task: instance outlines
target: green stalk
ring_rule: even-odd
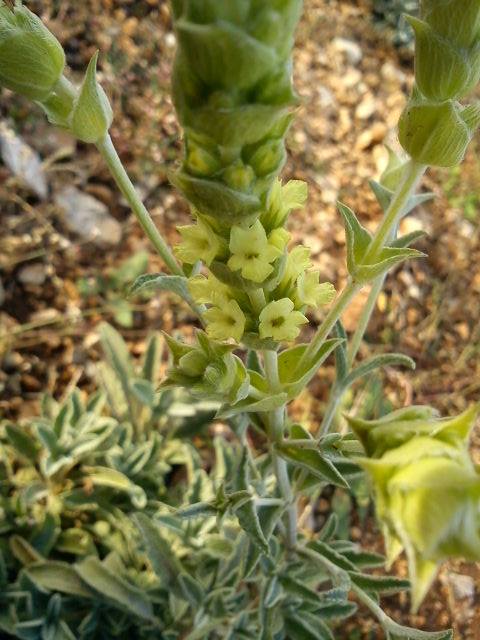
[[[157,251],[171,272],[176,275],[183,276],[184,274],[182,269],[177,262],[168,245],[161,235],[154,223],[148,211],[141,200],[124,167],[109,135],[108,135],[96,145],[98,149],[108,166],[120,190],[128,202],[141,226]]]
[[[295,497],[293,492],[288,473],[288,467],[286,461],[279,457],[275,450],[275,443],[283,441],[285,423],[286,405],[270,412],[268,417],[270,430],[270,437],[272,441],[271,453],[274,471],[279,489],[286,504],[287,526],[286,535],[288,548],[292,549],[296,546],[297,540],[297,509]],[[278,369],[278,355],[276,351],[266,350],[263,355],[266,377],[269,383],[272,394],[276,394],[281,387]]]
[[[413,194],[427,167],[412,161],[406,165],[403,179],[397,190],[387,211],[383,224],[390,218],[390,224],[386,238],[387,242],[394,236],[404,210],[409,200]],[[360,318],[349,349],[349,365],[352,366],[360,347],[378,298],[383,288],[387,275],[386,273],[376,279],[373,283],[372,289],[370,293]],[[380,232],[380,227],[378,233],[383,236],[385,231]]]
[[[386,213],[383,221],[376,233],[374,239],[367,255],[372,261],[377,253],[374,248],[380,240],[382,244],[379,250],[394,237],[403,213],[427,168],[411,160],[405,167],[403,178]],[[349,366],[352,367],[359,350],[372,315],[379,295],[383,288],[387,274],[383,274],[374,281],[370,293],[359,320],[348,351],[348,358]],[[319,433],[322,436],[328,433],[344,394],[334,388],[331,392]]]
[[[421,164],[411,159],[406,165],[403,179],[397,190],[385,215],[373,238],[365,257],[365,262],[369,262],[374,263],[376,258],[391,238],[400,221],[406,206],[427,168],[426,165]]]

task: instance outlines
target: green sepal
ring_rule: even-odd
[[[78,97],[75,101],[70,122],[70,127],[73,134],[80,140],[86,143],[97,143],[107,135],[113,120],[113,112],[105,92],[98,82],[97,77],[97,70],[98,52],[96,52],[90,61],[86,73],[85,78]]]
[[[253,104],[246,104],[231,108],[216,108],[208,106],[186,111],[183,115],[184,127],[192,127],[206,135],[216,142],[219,146],[238,147],[254,144],[268,136],[276,123],[280,123],[291,111],[290,102],[285,105]]]
[[[247,224],[252,222],[258,217],[258,213],[261,207],[260,199],[254,195],[236,191],[219,182],[193,177],[181,171],[169,175],[171,183],[202,213],[228,225],[239,224]]]
[[[183,54],[202,82],[209,86],[213,86],[218,88],[239,90],[251,88],[260,80],[271,72],[277,63],[277,56],[274,50],[256,40],[240,29],[231,24],[225,23],[206,25],[194,24],[183,19],[179,19],[176,23],[176,29],[180,46]]]
[[[478,41],[480,32],[480,6],[477,1],[467,0],[422,0],[422,17],[436,32],[459,47],[464,47],[469,48]]]
[[[464,107],[457,103],[449,101],[438,104],[426,103],[416,97],[408,103],[399,121],[399,139],[401,144],[410,156],[420,164],[444,167],[452,167],[458,165],[463,159],[468,146],[480,122],[480,107],[476,105]]]
[[[2,2],[0,6],[0,85],[9,89],[31,100],[42,102],[47,99],[62,76],[65,65],[65,55],[61,44],[36,15],[17,2],[12,10]]]
[[[467,51],[457,46],[437,33],[429,24],[409,15],[407,19],[415,32],[416,42],[415,73],[417,86],[422,94],[429,100],[436,102],[462,98],[472,90],[478,82],[480,75],[480,47],[476,46],[473,50]]]
[[[321,365],[326,359],[339,345],[343,343],[342,339],[335,338],[326,341],[317,352],[316,354],[300,365],[301,360],[308,349],[309,345],[305,344],[298,345],[294,347],[281,352],[278,359],[279,375],[282,388],[287,394],[289,399],[297,397],[302,390],[306,387],[313,378]]]

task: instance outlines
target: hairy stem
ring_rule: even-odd
[[[405,168],[403,178],[382,221],[375,234],[367,252],[364,261],[373,263],[380,252],[388,242],[399,223],[406,207],[420,180],[424,174],[427,167],[410,159]]]
[[[109,135],[107,136],[97,144],[97,148],[107,164],[120,190],[128,202],[141,226],[159,254],[171,272],[176,275],[184,275],[182,269],[177,262],[172,253],[168,245],[161,235],[154,223],[148,211],[141,200],[135,188],[126,172]]]
[[[345,288],[338,298],[319,328],[315,336],[303,356],[299,364],[299,368],[315,355],[326,339],[348,305],[359,290],[362,287],[350,280]]]
[[[383,223],[377,233],[385,237],[386,242],[392,239],[396,233],[401,217],[411,197],[414,193],[427,167],[411,161],[406,165],[403,179],[397,190],[387,211]],[[371,291],[361,315],[350,346],[348,357],[350,366],[352,366],[359,350],[378,298],[383,288],[387,274],[383,274],[374,281]],[[388,218],[390,221],[387,228],[381,231],[382,226],[386,224]]]
[[[286,504],[287,525],[286,534],[288,548],[293,550],[297,541],[297,508],[294,494],[291,485],[288,473],[288,467],[286,461],[279,457],[274,448],[275,443],[283,440],[284,435],[286,408],[286,405],[269,413],[269,417],[270,437],[272,441],[271,453],[272,457],[274,471],[279,489]],[[272,394],[277,394],[281,386],[278,368],[278,356],[276,351],[266,350],[263,354],[264,365],[266,375]]]

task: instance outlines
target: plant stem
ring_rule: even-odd
[[[374,236],[365,256],[365,261],[373,263],[380,252],[391,238],[394,231],[397,227],[408,203],[420,180],[424,174],[427,167],[412,160],[410,160],[405,167],[403,178],[387,210],[383,219]]]
[[[292,549],[296,546],[297,538],[297,509],[295,497],[292,489],[288,473],[288,467],[286,461],[279,457],[275,449],[275,443],[282,441],[284,436],[286,405],[269,413],[270,438],[272,442],[271,453],[274,471],[279,489],[286,504],[287,526],[286,535],[288,548]],[[272,394],[277,394],[281,386],[278,368],[278,355],[276,351],[266,349],[263,353],[265,372],[270,388]]]
[[[155,225],[148,211],[141,200],[135,188],[126,172],[109,135],[108,135],[97,144],[97,148],[107,164],[120,190],[128,202],[141,226],[159,254],[162,258],[172,274],[183,276],[184,274],[182,269],[177,262],[165,240],[163,238]]]
[[[299,369],[312,357],[313,357],[321,346],[352,299],[362,286],[355,283],[350,279],[348,283],[340,295],[317,331],[315,336],[309,346],[306,350],[298,365]]]
[[[383,237],[385,242],[390,241],[394,237],[403,213],[410,199],[427,168],[426,166],[410,161],[405,168],[403,179],[398,188],[386,213],[382,224],[375,235],[374,242],[377,237]],[[376,279],[373,283],[371,291],[361,315],[349,349],[349,365],[352,366],[360,347],[378,298],[383,288],[387,274],[383,274]],[[373,242],[368,253],[373,252]]]

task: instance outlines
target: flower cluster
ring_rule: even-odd
[[[182,239],[176,250],[177,257],[187,266],[202,262],[207,272],[190,278],[190,291],[196,303],[208,306],[203,316],[208,334],[212,339],[258,344],[295,340],[306,320],[306,308],[330,303],[335,294],[332,284],[320,282],[320,274],[312,270],[308,250],[302,246],[288,251],[289,235],[285,228],[289,213],[304,204],[307,194],[305,182],[295,181],[282,185],[277,177],[285,161],[285,137],[296,101],[291,82],[290,54],[294,31],[301,9],[301,0],[282,0],[259,7],[255,0],[246,0],[239,3],[208,3],[208,10],[191,0],[175,5],[175,24],[179,45],[174,74],[174,100],[185,134],[185,157],[182,167],[171,179],[194,207],[195,224],[178,228]]]
[[[467,147],[480,123],[480,109],[479,105],[462,106],[459,102],[475,88],[480,78],[480,2],[476,0],[422,0],[422,19],[410,17],[409,21],[415,32],[416,44],[415,76],[416,84],[412,98],[403,114],[400,124],[400,141],[408,153],[420,163],[441,166],[455,166],[462,160]]]
[[[404,548],[408,557],[411,581],[413,586],[412,607],[417,610],[429,589],[441,562],[453,556],[476,561],[480,561],[480,475],[469,454],[468,439],[478,413],[478,407],[474,406],[463,414],[453,419],[439,419],[429,407],[412,407],[397,411],[377,421],[365,421],[355,418],[349,418],[350,425],[362,442],[368,457],[358,460],[372,480],[375,492],[377,514],[383,528],[390,564]]]

